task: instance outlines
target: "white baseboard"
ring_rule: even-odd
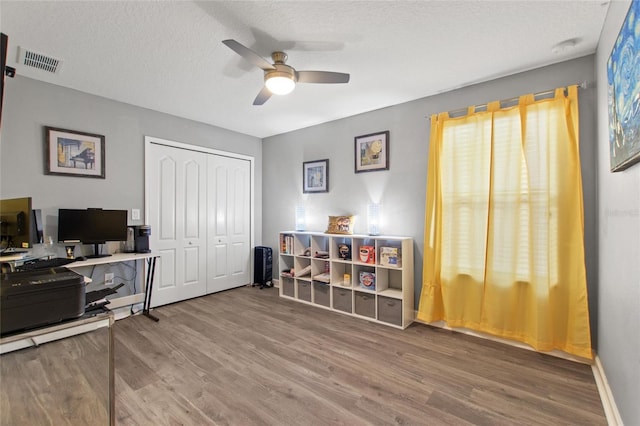
[[[620,416],[619,412],[605,374],[605,372],[599,357],[596,353],[595,357],[595,361],[592,365],[592,369],[595,380],[600,396],[607,421],[609,426],[623,426],[623,422]]]

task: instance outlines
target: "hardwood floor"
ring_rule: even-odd
[[[606,425],[606,419],[589,366],[415,323],[403,331],[277,297],[277,290],[244,287],[155,309],[159,323],[140,315],[115,322],[116,424],[123,425],[553,425]],[[93,401],[107,398],[101,389],[85,403],[93,388],[107,389],[97,376],[88,381],[80,372],[85,364],[101,359],[92,355],[107,341],[91,334],[42,345],[34,353],[22,351],[1,356],[2,374],[1,425],[66,424],[104,424],[104,409]],[[49,390],[33,385],[34,377],[46,376]],[[56,389],[76,389],[67,397],[55,399]],[[38,408],[45,413],[43,418],[36,418]]]
[[[116,322],[116,423],[124,425],[218,424],[223,425],[377,425],[390,424],[413,425],[467,424],[480,425],[605,425],[606,421],[590,367],[580,364],[416,323],[403,331],[279,298],[276,289],[242,288],[232,290],[155,309],[159,324],[138,316]]]

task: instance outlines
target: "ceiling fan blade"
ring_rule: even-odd
[[[346,73],[331,72],[323,71],[297,71],[297,81],[300,83],[325,83],[329,84],[334,83],[349,83],[350,75]]]
[[[225,45],[247,60],[263,70],[274,70],[275,67],[255,52],[236,41],[232,39],[222,41]]]
[[[265,85],[260,92],[258,94],[255,99],[253,103],[253,105],[262,105],[271,97],[271,93],[267,88]]]

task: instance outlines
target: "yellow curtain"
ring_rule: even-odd
[[[498,101],[488,104],[486,111],[476,112],[471,108],[466,116],[452,119],[447,112],[432,116],[428,168],[423,283],[418,312],[418,319],[428,322],[443,320],[451,327],[464,327],[527,343],[539,351],[561,350],[588,359],[592,358],[584,261],[582,185],[580,172],[577,86],[557,89],[551,99],[536,100],[533,95],[521,96],[517,106],[502,109]]]

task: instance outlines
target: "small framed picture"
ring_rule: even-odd
[[[329,159],[320,160],[305,162],[303,164],[303,193],[309,193],[328,192],[329,188]]]
[[[381,132],[355,137],[355,173],[383,170],[389,170],[389,130]]]
[[[50,127],[45,127],[46,134],[45,141],[45,174],[98,178],[105,179],[105,137],[101,135]]]

